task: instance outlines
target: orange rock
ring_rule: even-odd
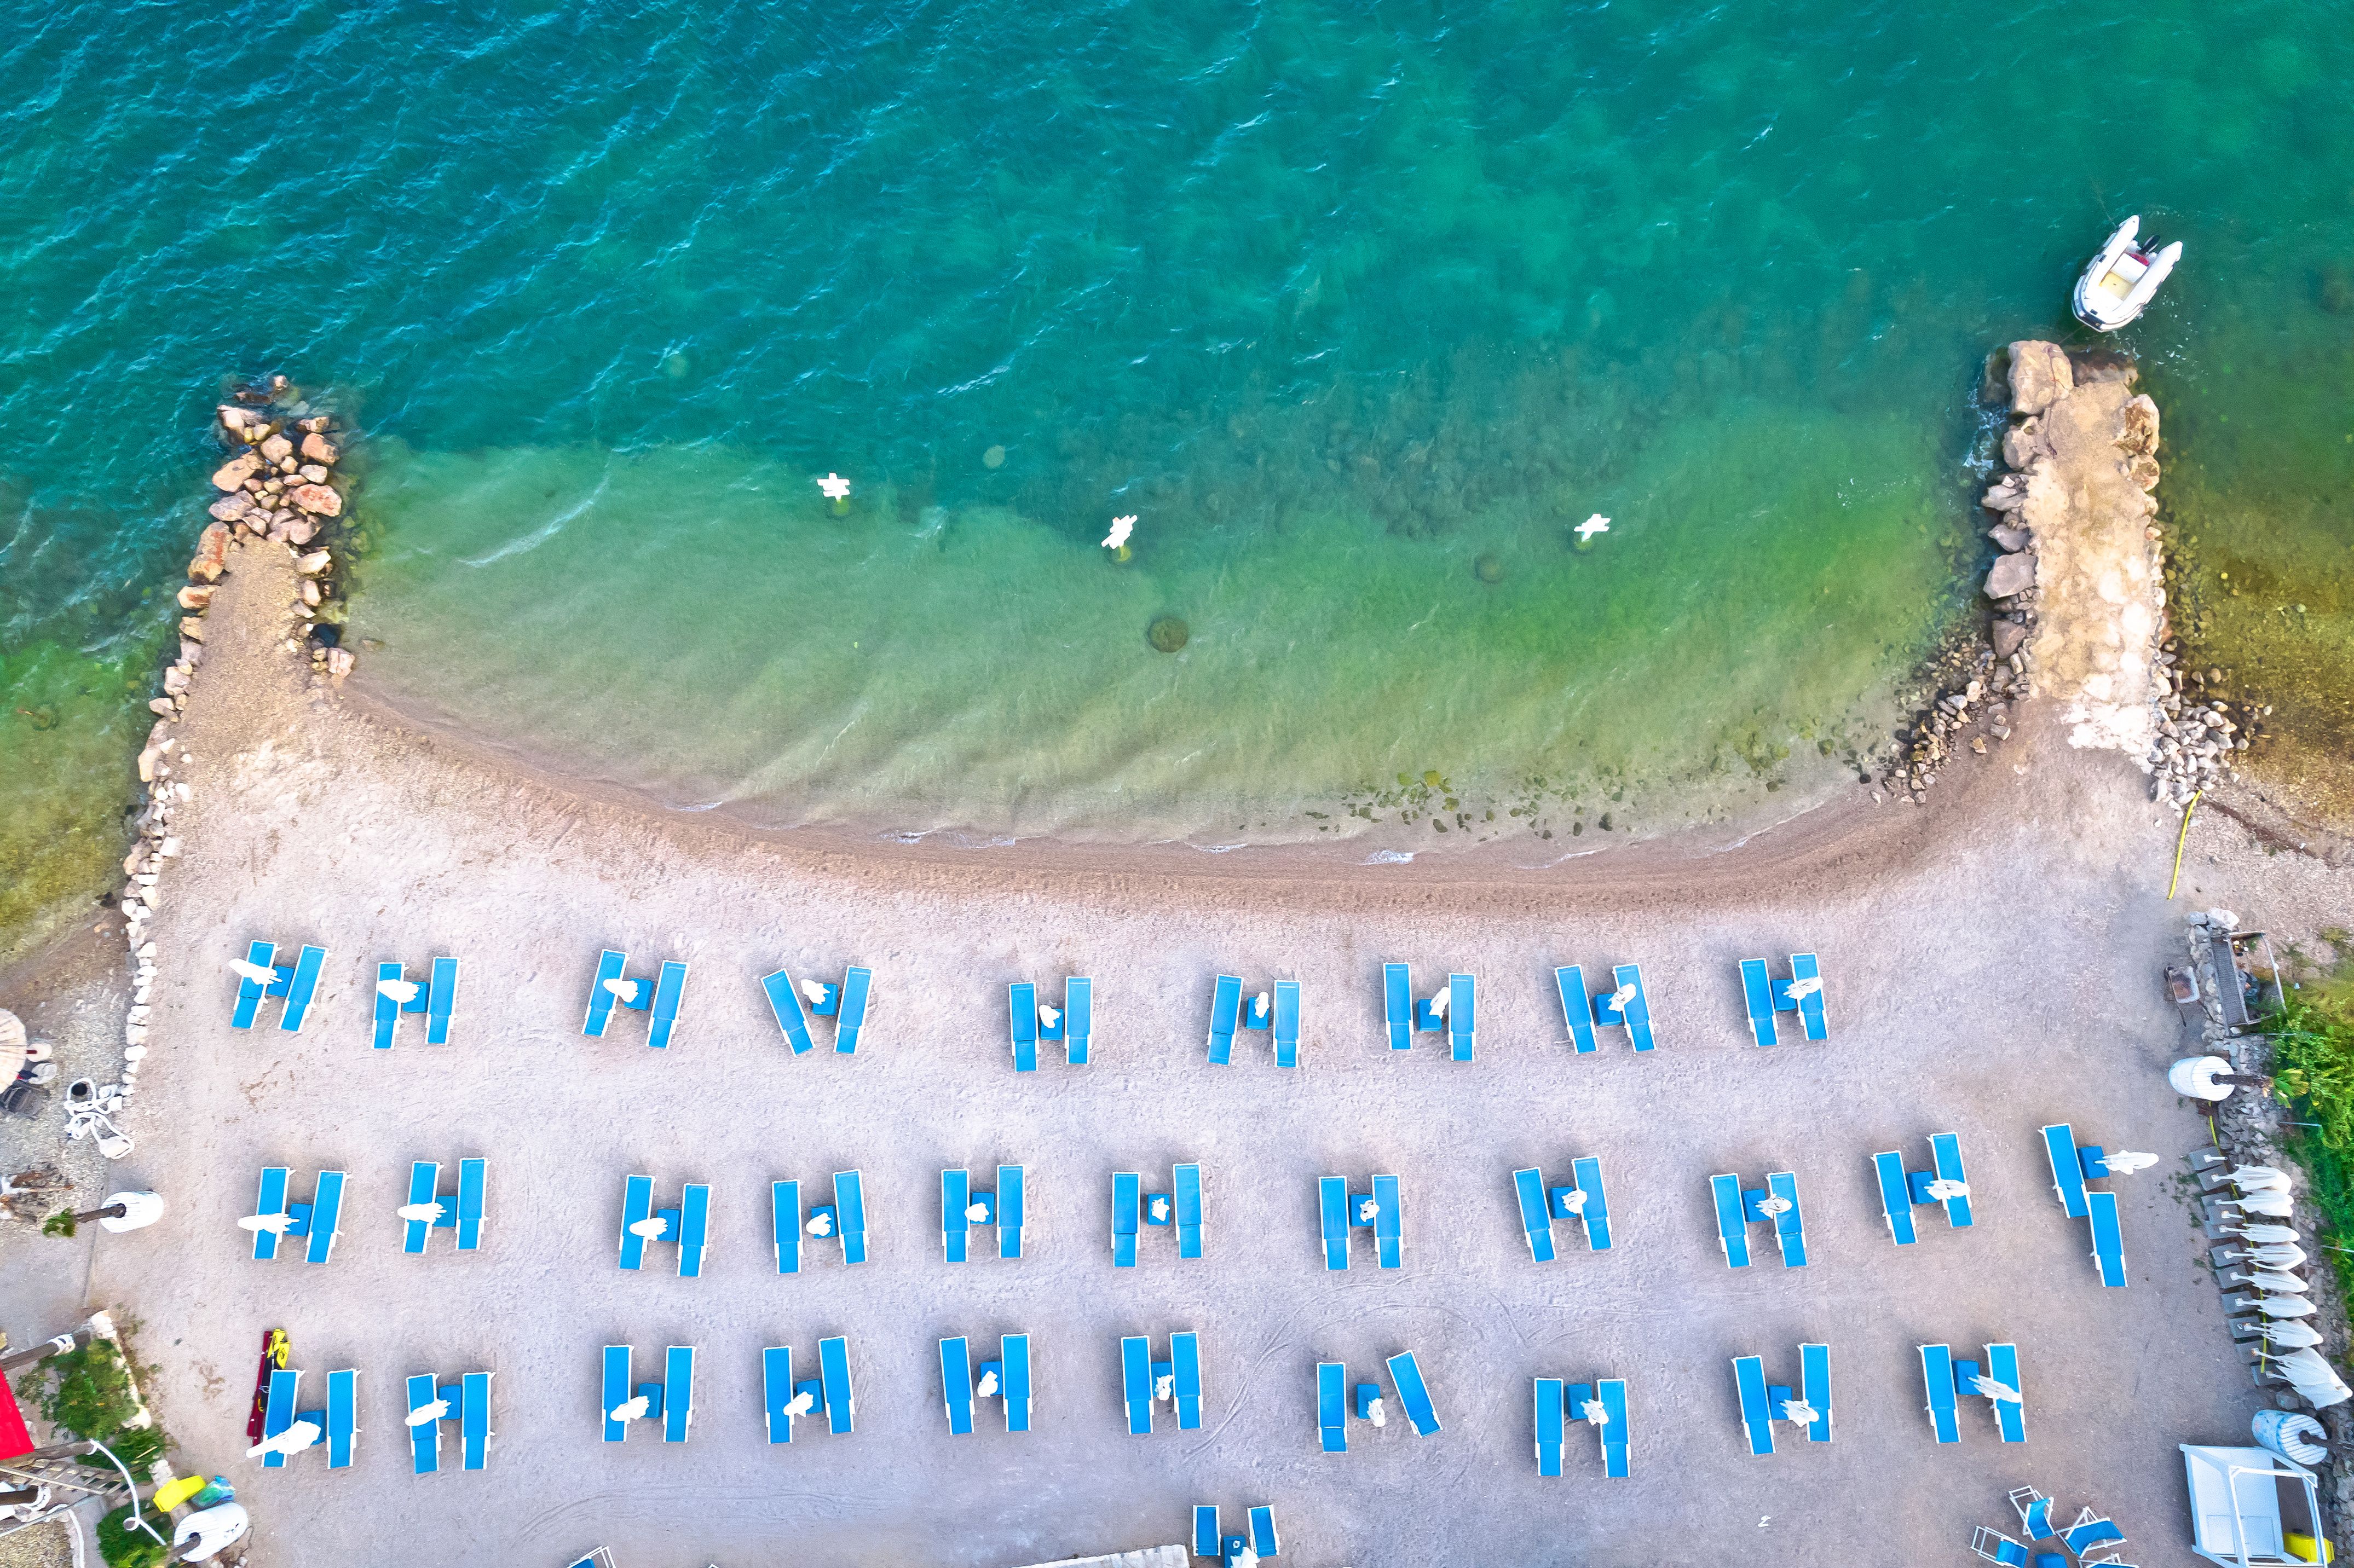
[[[338,449],[322,434],[313,431],[305,435],[300,449],[302,457],[312,462],[331,465],[337,461],[340,454]]]
[[[211,476],[216,488],[225,491],[238,491],[260,470],[263,461],[256,453],[249,451],[227,462]]]
[[[207,525],[200,536],[196,552],[189,564],[188,574],[191,578],[208,583],[217,582],[225,568],[226,556],[230,535],[228,526],[216,520]]]
[[[329,486],[313,483],[295,486],[290,493],[290,498],[295,505],[306,512],[329,517],[339,516],[343,504],[340,495]]]

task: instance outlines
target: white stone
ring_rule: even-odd
[[[144,1045],[133,1044],[126,1047],[124,1054],[126,1060],[133,1062],[142,1061],[147,1053],[148,1048]]]

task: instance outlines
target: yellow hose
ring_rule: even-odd
[[[2170,900],[2175,896],[2191,816],[2204,790],[2194,792],[2186,804],[2167,896]]]

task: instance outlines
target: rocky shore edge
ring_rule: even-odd
[[[1998,553],[1978,587],[1990,612],[1985,630],[1939,661],[1910,723],[1898,732],[1877,787],[1920,805],[1942,768],[1966,747],[1978,756],[2014,734],[2013,705],[2046,694],[2065,701],[2071,744],[2121,749],[2152,778],[2152,800],[2180,813],[2200,792],[2236,772],[2235,755],[2249,748],[2269,710],[2224,697],[2222,671],[2186,669],[2166,610],[2164,531],[2158,524],[2160,411],[2149,396],[2133,392],[2138,369],[2107,352],[2072,355],[2057,343],[2021,339],[1988,356],[1980,396],[2009,408],[1999,470],[1979,499]]]
[[[162,672],[160,693],[147,704],[157,717],[136,761],[142,798],[132,820],[136,840],[123,863],[124,884],[116,900],[134,968],[119,1080],[98,1090],[95,1109],[107,1116],[128,1107],[147,1051],[149,1007],[158,950],[145,928],[160,901],[164,871],[182,850],[172,821],[194,793],[181,773],[189,760],[175,730],[205,661],[205,620],[218,584],[239,550],[281,547],[292,560],[298,591],[285,607],[285,647],[290,653],[308,653],[314,684],[339,684],[355,662],[334,618],[324,617],[350,561],[345,517],[353,479],[345,465],[352,433],[333,409],[316,405],[281,374],[240,387],[217,409],[212,428],[229,455],[210,475],[215,499],[175,599],[181,613],[177,655]]]

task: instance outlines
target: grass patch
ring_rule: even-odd
[[[2337,1249],[2354,1246],[2354,965],[2291,991],[2282,1008],[2265,1022],[2274,1045],[2274,1093],[2291,1107],[2296,1119],[2315,1125],[2285,1128],[2284,1148],[2305,1170],[2310,1181],[2310,1202],[2321,1212],[2324,1248],[2349,1298],[2354,1299],[2354,1253]]]

